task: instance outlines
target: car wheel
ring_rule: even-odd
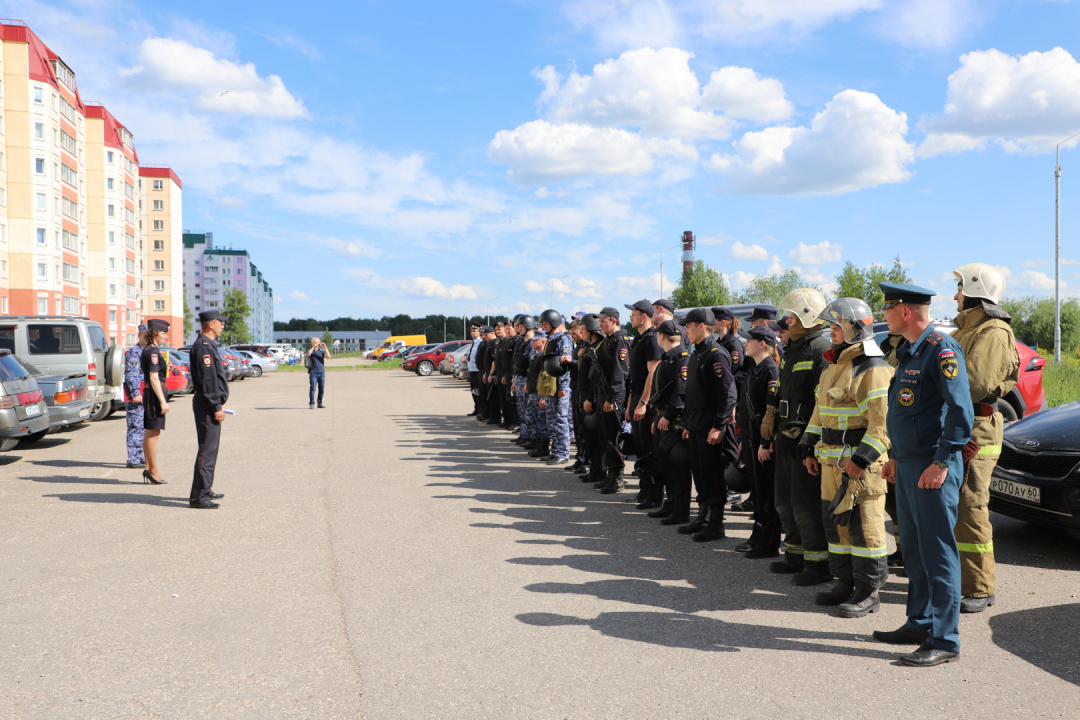
[[[92,421],[99,421],[105,419],[110,413],[111,403],[99,403],[92,408],[90,419]]]
[[[1003,415],[1003,419],[1006,423],[1015,421],[1019,419],[1015,409],[1013,407],[1009,402],[1003,399],[997,399],[995,402],[995,409]]]
[[[34,443],[40,440],[45,437],[49,430],[45,430],[30,434],[21,438],[20,437],[20,441],[26,443]]]
[[[416,369],[417,374],[421,376],[430,376],[433,370],[433,364],[429,361],[424,360],[419,363]]]
[[[253,369],[253,376],[256,377],[260,377],[263,373],[262,368],[259,366],[254,366]]]

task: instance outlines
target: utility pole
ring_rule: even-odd
[[[1060,179],[1061,175],[1060,162],[1060,146],[1080,134],[1079,132],[1074,134],[1057,144],[1056,149],[1055,178],[1055,317],[1054,340],[1054,358],[1056,363],[1060,365],[1061,359],[1060,347],[1061,343],[1060,316]]]

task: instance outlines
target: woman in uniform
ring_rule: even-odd
[[[779,556],[781,524],[775,505],[774,490],[774,472],[771,448],[763,446],[760,428],[770,396],[775,392],[779,374],[778,338],[769,326],[757,326],[744,333],[746,356],[753,365],[744,378],[737,415],[742,445],[741,451],[746,470],[751,480],[751,496],[756,500],[752,508],[754,521],[752,533],[748,541],[736,547],[737,551],[746,552],[751,559]]]
[[[680,525],[689,521],[690,488],[689,467],[680,468],[672,461],[670,450],[680,439],[681,428],[680,419],[684,408],[686,373],[689,353],[682,340],[678,326],[672,320],[666,320],[657,327],[657,341],[663,353],[654,373],[650,399],[654,412],[654,423],[652,427],[652,437],[661,472],[666,484],[667,498],[660,508],[649,513],[649,517],[662,518],[662,524]]]
[[[148,326],[138,325],[138,342],[125,352],[124,371],[125,409],[127,428],[127,468],[145,468],[144,449],[144,413],[142,385],[143,379],[141,368],[141,354],[147,342]]]
[[[148,320],[147,343],[142,352],[141,362],[144,384],[144,453],[147,467],[143,472],[144,483],[166,484],[157,465],[156,450],[158,438],[165,425],[165,415],[170,411],[166,396],[166,384],[168,369],[167,355],[159,349],[159,343],[165,338],[170,326],[168,322],[158,319]]]

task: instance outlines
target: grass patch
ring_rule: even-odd
[[[1048,360],[1043,369],[1043,385],[1048,407],[1054,407],[1080,400],[1080,356],[1073,354],[1063,354],[1060,365],[1053,361],[1053,351],[1041,349],[1037,352]]]

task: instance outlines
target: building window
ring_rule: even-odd
[[[107,189],[111,191],[112,190],[114,190],[114,178],[110,177],[111,178],[107,178]]]
[[[37,302],[39,315],[48,315],[48,298],[38,298]]]
[[[164,266],[164,260],[155,260],[153,268],[156,271],[164,271],[165,267]]]
[[[153,228],[156,232],[164,229],[164,222],[161,220],[153,220]]]
[[[35,170],[36,174],[41,175],[45,175],[45,160],[42,158],[35,158]]]
[[[156,178],[153,182],[152,189],[155,190],[163,190],[164,185],[162,180]]]
[[[115,217],[115,206],[111,204],[110,203],[107,207],[107,215],[110,219]]]
[[[116,323],[116,311],[114,310],[110,310],[109,313],[109,323],[114,326]]]
[[[109,259],[108,257],[108,262],[109,270],[111,271],[115,271],[116,267],[116,258],[112,257],[110,257]]]
[[[114,161],[114,152],[112,151],[107,151],[107,162],[111,165]]]
[[[154,300],[154,311],[165,311],[165,300]]]
[[[44,127],[43,123],[35,123],[34,130],[35,135],[35,139],[44,140]]]
[[[0,206],[6,206],[6,188],[0,188]]]
[[[38,105],[43,105],[43,89],[40,87],[33,87],[33,93],[34,103]]]
[[[136,297],[136,286],[130,283],[126,285],[126,293],[128,298],[132,298]]]
[[[79,273],[78,266],[67,263],[63,263],[63,278],[65,282],[77,283],[79,280]]]
[[[39,211],[46,211],[46,196],[42,193],[37,193],[36,196],[36,209]]]
[[[154,291],[161,292],[165,290],[165,284],[163,280],[154,280]]]
[[[0,310],[5,316],[8,312],[8,297],[0,298]]]
[[[36,231],[36,241],[38,245],[46,245],[46,231],[42,228],[38,228]]]
[[[37,275],[38,279],[47,279],[47,263],[37,263]]]
[[[129,233],[125,233],[125,242],[128,247],[135,248],[135,240],[134,235]]]
[[[156,251],[164,251],[164,240],[153,240],[153,249]]]
[[[126,272],[134,274],[135,272],[135,261],[129,258],[125,258]]]
[[[109,284],[109,296],[112,297],[116,297],[116,285],[114,284]]]
[[[153,210],[160,211],[164,209],[164,204],[162,200],[153,200]]]
[[[79,297],[63,296],[63,312],[66,314],[79,314],[80,310],[80,301]]]
[[[7,228],[6,224],[0,224],[0,243],[7,243]]]
[[[0,277],[7,279],[8,275],[7,260],[0,260]]]
[[[115,232],[113,231],[109,231],[108,236],[108,240],[109,244],[115,244]]]

